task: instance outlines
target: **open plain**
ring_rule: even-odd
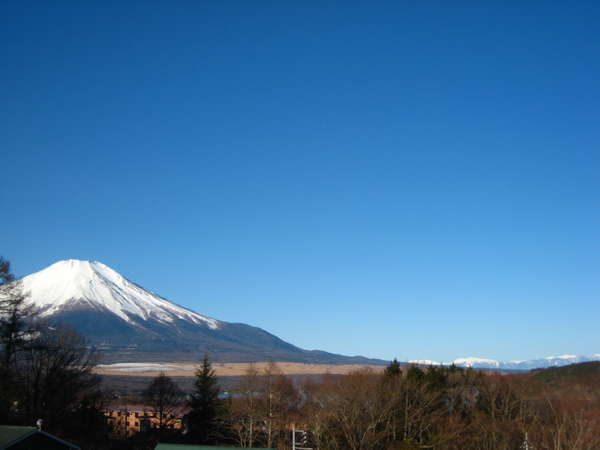
[[[171,376],[193,376],[199,365],[195,363],[172,363],[168,362],[158,363],[121,363],[102,365],[97,366],[96,372],[102,375],[139,376],[153,377],[163,372]],[[324,374],[343,375],[358,370],[368,368],[376,372],[383,370],[385,366],[377,365],[346,364],[342,365],[326,364],[313,364],[286,362],[275,362],[277,369],[287,375],[317,375]],[[240,376],[246,374],[252,365],[260,374],[272,363],[266,362],[258,362],[256,363],[212,363],[216,375],[220,377],[233,376]]]

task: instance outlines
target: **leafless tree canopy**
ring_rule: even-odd
[[[28,301],[27,293],[23,292],[21,283],[14,280],[8,261],[0,257],[0,421],[4,424],[34,425],[39,418],[43,421],[44,429],[77,437],[84,435],[90,437],[104,434],[104,422],[100,412],[101,404],[98,393],[99,378],[91,372],[97,363],[97,354],[78,333],[67,327],[45,323],[39,319],[36,311]]]
[[[158,416],[158,427],[161,432],[167,429],[172,428],[178,414],[178,411],[183,403],[183,393],[179,387],[175,384],[171,378],[161,373],[151,381],[147,388],[143,391],[142,395],[145,404],[152,407],[153,411]]]
[[[309,445],[315,449],[389,450],[394,449],[509,450],[522,448],[562,450],[600,449],[600,382],[577,386],[576,392],[552,388],[536,379],[534,374],[497,374],[453,367],[401,368],[392,364],[384,373],[362,370],[343,376],[325,376],[319,381],[308,380],[299,385],[280,373],[274,364],[262,373],[251,367],[238,385],[230,407],[231,425],[236,437],[236,444],[241,447],[269,446],[281,449],[291,448],[291,430],[294,425],[309,432]]]

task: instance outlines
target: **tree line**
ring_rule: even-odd
[[[294,425],[307,431],[308,446],[316,450],[414,450],[418,449],[487,450],[545,449],[550,450],[591,450],[600,448],[600,378],[590,383],[569,383],[562,385],[550,385],[538,379],[535,373],[504,374],[467,369],[454,366],[402,366],[395,360],[380,373],[367,369],[340,376],[329,375],[296,383],[271,362],[261,373],[252,366],[227,396],[220,395],[216,378],[206,357],[197,375],[194,394],[188,404],[192,410],[185,419],[188,435],[179,434],[180,441],[204,444],[223,444],[241,447],[291,448],[291,430]]]
[[[443,449],[504,450],[524,448],[532,449],[579,450],[600,448],[600,379],[591,384],[570,384],[557,387],[538,381],[533,374],[511,374],[489,373],[456,367],[401,367],[395,360],[381,373],[363,369],[343,376],[326,376],[317,381],[308,380],[296,386],[285,375],[277,374],[273,383],[273,370],[258,376],[250,370],[230,405],[231,425],[240,437],[238,444],[243,446],[275,444],[276,448],[289,448],[289,425],[294,422],[309,431],[309,446],[315,449],[389,450],[396,449]],[[251,425],[255,424],[255,432],[251,433]]]

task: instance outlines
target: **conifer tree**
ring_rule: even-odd
[[[14,369],[15,358],[17,353],[23,346],[27,340],[27,336],[31,334],[34,330],[30,325],[34,318],[34,309],[27,301],[27,296],[22,289],[22,285],[20,281],[16,281],[10,270],[10,262],[0,256],[0,352],[2,356],[0,363],[3,370],[8,371]]]
[[[402,373],[400,365],[396,358],[394,358],[394,359],[386,368],[384,372],[387,377],[391,377],[400,376]]]
[[[22,282],[16,281],[11,271],[9,261],[0,256],[0,423],[7,423],[11,421],[9,408],[16,400],[15,396],[22,381],[17,373],[17,357],[35,330],[31,325],[35,314],[32,306],[27,303],[27,296],[22,289]]]
[[[225,406],[220,396],[221,391],[215,374],[207,355],[205,355],[202,364],[201,368],[196,371],[196,378],[194,384],[194,391],[189,406],[192,410],[186,415],[185,420],[189,440],[193,443],[202,444],[212,444],[217,443],[223,439],[224,422],[225,412]]]

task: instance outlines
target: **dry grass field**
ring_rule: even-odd
[[[157,376],[160,372],[164,372],[170,376],[193,376],[199,364],[191,363],[122,363],[97,366],[96,372],[102,375],[138,376],[145,376],[152,377]],[[377,365],[337,365],[276,362],[278,369],[286,375],[297,375],[344,374],[361,369],[368,368],[376,372],[383,370],[385,366]],[[250,367],[250,363],[213,363],[212,366],[217,376],[223,377],[228,376],[240,376],[245,374]],[[252,363],[258,372],[263,372],[269,363],[265,362]]]

